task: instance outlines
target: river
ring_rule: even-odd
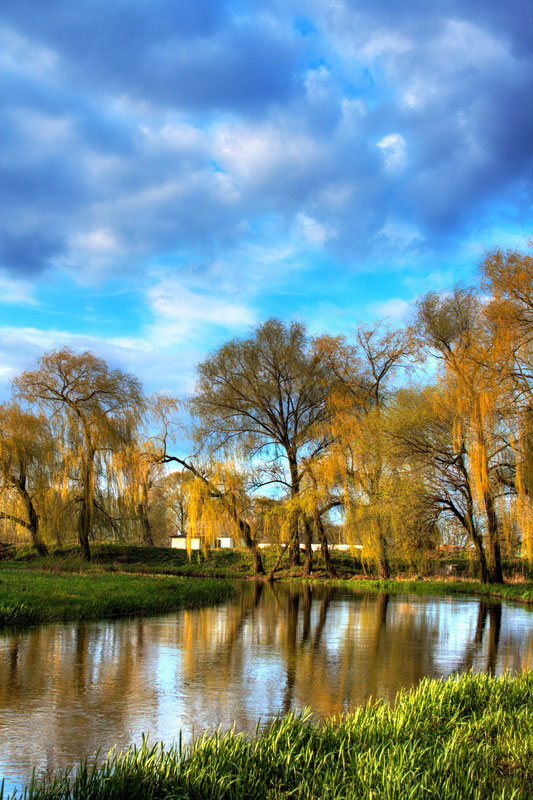
[[[469,598],[357,594],[344,589],[322,586],[246,583],[237,597],[222,605],[155,617],[43,625],[21,631],[0,633],[0,777],[5,777],[5,791],[28,784],[34,765],[40,772],[75,766],[81,758],[99,751],[103,755],[114,746],[123,750],[147,733],[152,741],[174,742],[181,728],[185,740],[211,726],[251,731],[274,714],[309,706],[320,717],[346,711],[374,696],[392,699],[398,690],[416,685],[424,676],[441,677],[471,669],[494,673],[533,668],[533,610],[524,606]]]

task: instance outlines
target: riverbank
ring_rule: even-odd
[[[45,557],[39,557],[30,551],[14,551],[11,560],[0,560],[0,582],[5,569],[13,569],[19,574],[23,572],[58,575],[81,575],[100,576],[125,573],[137,576],[154,576],[223,581],[254,578],[253,563],[248,552],[236,549],[194,553],[189,560],[185,551],[175,549],[129,545],[96,545],[93,549],[93,560],[89,563],[83,560],[78,548],[74,547],[61,551],[56,551]],[[504,584],[485,585],[466,572],[473,567],[468,563],[456,565],[461,574],[452,576],[406,574],[405,565],[397,565],[396,576],[384,582],[371,575],[361,575],[362,564],[348,553],[333,553],[332,558],[339,577],[331,580],[318,564],[310,578],[303,578],[299,568],[282,568],[276,572],[276,580],[321,583],[347,588],[352,591],[404,594],[467,595],[509,600],[533,605],[533,582],[528,568],[523,564],[522,575],[509,569],[508,582]],[[162,595],[163,608],[158,606],[156,597],[151,602],[156,604],[155,611],[173,610],[171,594],[168,606],[167,597]],[[266,572],[273,566],[276,553],[263,550]],[[136,613],[135,597],[126,601],[127,612],[118,609],[116,613]],[[145,591],[139,582],[139,590],[142,594],[138,602],[142,609]],[[0,599],[0,625],[2,618],[2,605],[4,601]],[[80,609],[86,608],[86,603],[80,602]],[[17,602],[26,603],[24,595]],[[73,612],[69,618],[79,618]],[[103,600],[110,602],[103,592]]]
[[[325,570],[321,569],[319,563],[310,577],[302,577],[301,568],[281,569],[276,572],[275,579],[279,581],[303,581],[311,583],[320,583],[347,588],[351,590],[368,592],[373,591],[400,594],[438,594],[452,595],[463,594],[490,597],[533,604],[533,582],[528,571],[521,575],[513,573],[506,584],[484,584],[467,574],[468,564],[461,565],[460,575],[452,577],[440,575],[413,575],[413,571],[408,572],[403,564],[398,567],[398,573],[390,580],[380,580],[374,577],[361,574],[362,568],[360,562],[347,554],[334,554],[332,560],[339,577],[331,579]],[[254,577],[252,562],[248,554],[235,551],[227,553],[215,551],[204,560],[198,559],[185,562],[177,571],[181,574],[193,576],[213,577],[219,575],[230,578]],[[265,558],[266,572],[271,565],[272,553]]]
[[[0,625],[24,625],[56,621],[101,619],[111,617],[163,613],[185,608],[198,607],[224,601],[233,594],[234,589],[230,582],[219,579],[199,579],[158,575],[126,574],[90,571],[83,574],[76,574],[70,571],[60,572],[57,564],[55,571],[41,570],[35,567],[29,569],[23,564],[0,562]]]
[[[467,674],[446,681],[424,680],[414,691],[400,693],[394,705],[379,702],[356,709],[353,713],[318,724],[307,715],[282,717],[269,724],[264,731],[250,738],[240,734],[217,732],[203,735],[189,748],[153,746],[145,742],[142,747],[111,757],[98,768],[82,767],[72,779],[61,775],[32,783],[26,800],[158,800],[164,796],[167,800],[240,800],[253,797],[257,800],[281,800],[285,798],[342,800],[371,797],[375,800],[419,800],[437,796],[452,800],[528,800],[533,779],[533,672],[518,676],[495,678],[481,674]]]

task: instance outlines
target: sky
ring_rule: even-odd
[[[261,2],[197,0],[4,0],[0,12],[1,128],[0,163],[0,395],[6,398],[12,377],[35,364],[41,353],[64,346],[93,352],[142,379],[147,390],[186,395],[194,386],[195,364],[230,337],[244,336],[270,316],[305,322],[311,333],[344,333],[380,318],[401,326],[420,294],[476,282],[479,261],[493,247],[525,249],[532,233],[533,137],[533,4],[520,0],[267,0]]]

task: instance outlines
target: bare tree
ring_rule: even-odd
[[[227,342],[198,367],[199,381],[190,405],[197,422],[197,434],[200,441],[215,451],[238,452],[257,464],[257,488],[270,484],[277,485],[294,500],[299,495],[302,478],[308,464],[318,457],[331,442],[324,426],[328,413],[327,401],[331,377],[321,357],[311,345],[303,325],[296,323],[288,325],[277,319],[270,319],[256,329],[251,337]],[[290,537],[290,564],[299,564],[298,517],[294,515]]]

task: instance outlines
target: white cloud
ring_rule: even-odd
[[[82,250],[89,253],[91,252],[97,255],[105,254],[112,255],[120,251],[120,247],[114,232],[108,229],[103,228],[99,228],[82,234],[79,234],[71,239],[71,245],[76,251]]]
[[[226,124],[219,126],[214,144],[215,157],[228,169],[235,179],[254,185],[275,178],[276,174],[285,173],[295,174],[310,169],[319,157],[319,144],[309,136],[295,130],[292,125],[266,123],[255,125],[236,124],[230,125]]]
[[[514,59],[504,41],[495,37],[478,25],[459,19],[446,20],[435,36],[427,40],[421,51],[417,60],[398,58],[389,65],[391,74],[401,88],[400,97],[403,104],[409,109],[420,112],[432,103],[441,103],[446,96],[454,96],[466,80],[468,82],[474,74],[488,75],[492,73],[496,75],[504,75],[516,66]]]
[[[0,304],[10,304],[37,305],[37,301],[34,296],[34,288],[30,281],[17,279],[12,277],[6,272],[2,270],[0,272]]]
[[[387,135],[377,142],[377,146],[381,149],[384,159],[386,168],[393,173],[401,170],[406,166],[407,159],[406,148],[406,143],[404,137],[397,132]]]
[[[413,49],[413,43],[407,36],[385,29],[376,32],[369,37],[358,54],[370,59],[376,59],[382,57],[403,55],[409,52]]]
[[[391,298],[385,301],[372,304],[369,308],[370,312],[381,318],[385,318],[396,323],[400,323],[405,322],[412,304],[401,298]]]
[[[156,346],[164,346],[170,342],[174,343],[188,341],[196,334],[204,336],[209,332],[205,329],[215,327],[234,330],[246,328],[255,322],[255,315],[247,305],[229,295],[198,288],[189,288],[184,280],[173,277],[164,277],[148,291],[147,301],[154,320],[148,329],[148,337]]]
[[[296,227],[298,232],[312,245],[321,246],[331,237],[333,233],[331,229],[321,224],[313,218],[303,213],[299,213],[296,218]]]
[[[40,75],[53,71],[58,63],[58,56],[53,50],[23,36],[3,26],[0,30],[0,67],[28,74],[36,72]]]
[[[330,97],[332,90],[332,73],[322,65],[315,69],[308,70],[304,78],[304,83],[309,100],[313,103],[320,102]]]
[[[388,219],[384,226],[378,231],[377,236],[385,239],[388,243],[396,252],[404,250],[415,244],[423,239],[421,234],[416,227],[396,220]]]
[[[43,353],[67,346],[78,352],[89,350],[109,363],[137,376],[142,380],[148,392],[159,391],[164,380],[170,394],[181,396],[190,391],[194,382],[195,366],[203,354],[193,347],[172,349],[159,347],[147,337],[104,337],[80,334],[68,330],[54,329],[45,330],[29,327],[2,326],[0,330],[0,398],[6,398],[9,393],[9,385],[12,378],[24,370],[35,368],[38,360]]]

